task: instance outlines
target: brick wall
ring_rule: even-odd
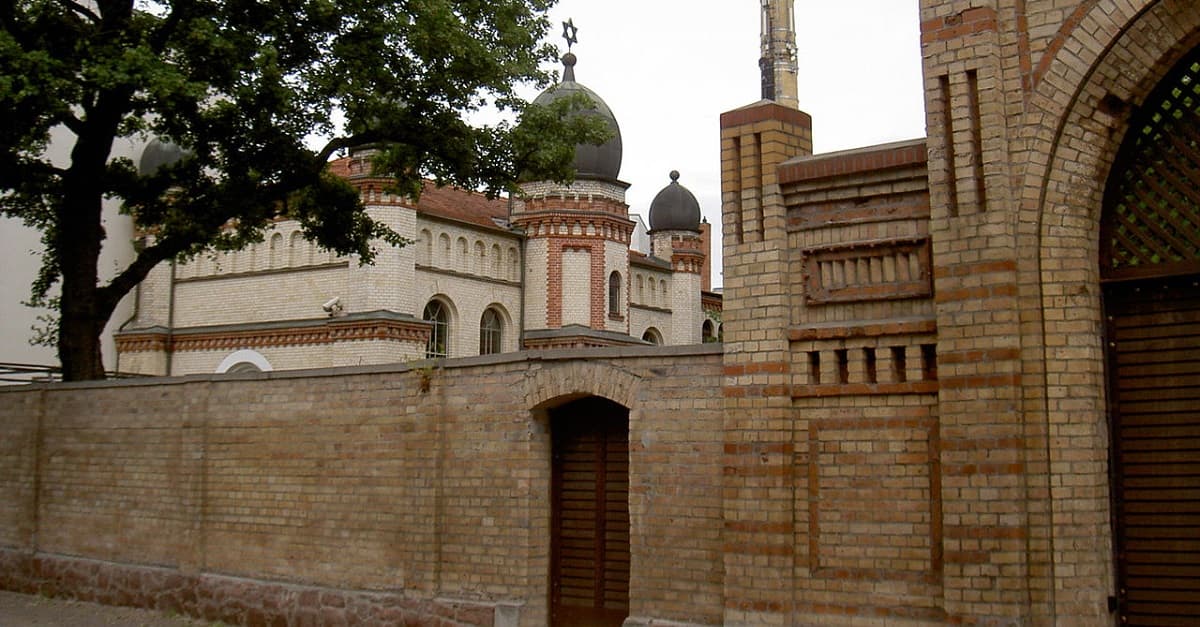
[[[720,504],[719,353],[710,347],[685,349],[603,349],[586,353],[554,352],[453,361],[446,368],[389,367],[4,389],[0,408],[0,584],[7,588],[163,608],[234,622],[279,616],[298,623],[314,615],[350,617],[442,617],[446,624],[545,624],[547,598],[550,447],[546,409],[581,394],[599,394],[630,407],[633,615],[714,624],[720,618]]]

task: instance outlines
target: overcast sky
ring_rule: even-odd
[[[680,182],[695,194],[709,223],[720,226],[719,114],[760,99],[759,51],[760,5],[752,0],[561,0],[552,11],[555,42],[563,45],[560,23],[570,17],[578,28],[576,79],[596,92],[612,109],[620,124],[625,151],[620,178],[631,185],[627,197],[631,210],[644,216],[654,195],[669,182],[668,173],[674,169],[681,171]],[[821,153],[925,136],[917,0],[795,0],[800,108],[813,116],[815,152]]]

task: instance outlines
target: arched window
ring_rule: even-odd
[[[465,237],[459,237],[456,241],[457,254],[456,269],[457,269],[463,272],[469,272],[469,245]]]
[[[517,249],[514,247],[509,247],[508,252],[509,280],[515,281],[520,280],[519,261]]]
[[[483,355],[494,354],[502,352],[503,318],[496,309],[490,307],[484,311],[481,318],[480,327],[479,354]]]
[[[217,367],[215,373],[236,373],[265,372],[272,371],[273,367],[265,357],[256,351],[250,350],[238,350],[226,357]]]
[[[424,265],[431,265],[433,254],[433,236],[430,230],[426,229],[423,229],[420,234],[420,238],[422,245],[423,256],[418,262]]]
[[[608,301],[609,315],[612,317],[620,317],[621,313],[621,275],[615,271],[610,274],[608,289]]]
[[[269,259],[268,263],[270,268],[280,268],[283,264],[283,235],[277,232],[272,235],[270,239],[269,250]]]
[[[709,343],[716,342],[716,332],[714,322],[710,319],[705,319],[702,326],[702,341],[705,343]]]
[[[642,340],[653,345],[662,345],[663,343],[662,337],[658,330],[652,327],[650,327],[643,333]]]
[[[300,231],[293,231],[290,236],[288,246],[288,264],[293,267],[305,264],[306,261],[304,253],[306,252],[303,237]]]
[[[422,319],[431,324],[431,330],[426,349],[426,358],[448,357],[449,342],[448,340],[450,316],[447,306],[439,300],[430,300],[424,309]]]

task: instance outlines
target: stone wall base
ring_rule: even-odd
[[[402,592],[347,590],[259,580],[206,573],[185,573],[173,568],[126,564],[0,548],[0,589],[121,606],[144,608],[251,627],[283,627],[317,625],[400,625],[416,627],[506,627],[519,621],[519,605],[447,599],[426,600],[410,598]]]

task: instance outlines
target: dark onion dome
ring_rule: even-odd
[[[671,182],[658,193],[651,203],[649,211],[649,221],[650,231],[682,230],[700,232],[701,213],[698,201],[688,189],[678,183],[680,175],[677,170],[670,173]]]
[[[608,121],[614,136],[602,145],[578,144],[575,151],[575,161],[576,177],[584,179],[592,179],[617,180],[619,174],[623,153],[622,140],[618,123],[610,108],[595,92],[575,81],[574,75],[575,55],[569,52],[563,56],[564,70],[562,82],[547,89],[534,100],[535,104],[544,106],[563,98],[579,93],[586,95],[595,105],[590,109],[580,112],[581,115],[597,115]]]
[[[152,176],[161,166],[175,164],[184,158],[185,152],[179,145],[156,138],[146,144],[139,159],[138,168],[138,173],[143,176]]]

